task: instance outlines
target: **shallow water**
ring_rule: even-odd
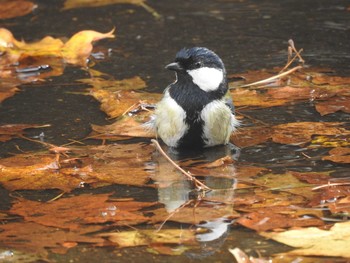
[[[117,79],[139,76],[146,81],[149,91],[162,91],[175,77],[165,70],[163,66],[172,61],[176,52],[184,46],[205,46],[216,51],[224,61],[229,74],[284,65],[287,57],[286,51],[288,39],[293,39],[298,48],[304,48],[303,57],[309,66],[331,68],[340,75],[350,75],[350,21],[348,1],[293,1],[231,1],[225,0],[207,1],[146,1],[161,15],[161,19],[157,19],[140,6],[123,4],[96,8],[83,8],[64,11],[59,11],[63,2],[38,0],[38,9],[31,15],[0,22],[0,26],[10,29],[18,40],[22,38],[29,42],[50,35],[57,37],[69,37],[80,30],[89,29],[105,32],[116,26],[116,39],[100,41],[98,45],[112,50],[103,60],[96,60],[93,68],[112,75]],[[58,145],[86,137],[91,131],[90,124],[109,124],[105,114],[99,111],[99,103],[89,96],[76,94],[85,91],[87,87],[74,81],[88,77],[88,73],[79,67],[67,66],[63,75],[41,82],[21,85],[19,93],[0,104],[0,124],[25,123],[51,124],[52,128],[43,130],[46,141]],[[289,250],[287,246],[268,241],[251,231],[221,222],[217,238],[204,237],[200,248],[180,256],[164,256],[147,253],[145,248],[116,249],[112,248],[93,248],[83,245],[70,249],[66,255],[51,255],[51,259],[61,262],[147,262],[233,262],[233,257],[228,253],[227,248],[239,247],[253,254],[258,251],[264,256]],[[240,163],[262,163],[275,172],[289,170],[306,171],[325,171],[336,170],[339,176],[347,176],[348,165],[343,165],[305,160],[300,154],[300,147],[289,146],[267,143],[243,149],[239,158]],[[305,102],[287,106],[255,110],[240,110],[258,120],[271,124],[299,121],[319,121],[319,115],[310,104]],[[157,201],[160,193],[155,190],[114,185],[97,189],[77,189],[73,193],[95,192],[102,193],[117,192],[119,198],[130,197],[144,201]],[[18,191],[12,194],[0,187],[0,210],[8,210],[13,197],[17,195],[33,200],[49,200],[57,195],[58,191]],[[40,145],[16,139],[5,143],[1,143],[0,156],[5,157],[17,152],[40,149]],[[350,114],[338,113],[322,117],[322,121],[350,121]],[[28,137],[38,136],[42,130],[30,130]],[[321,150],[307,150],[306,154],[314,156]]]

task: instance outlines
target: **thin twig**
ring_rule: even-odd
[[[327,187],[333,186],[337,186],[350,185],[350,183],[330,183],[323,185],[312,188],[312,190],[316,190]]]
[[[203,190],[207,191],[211,190],[211,189],[197,179],[188,172],[187,172],[183,169],[170,158],[164,151],[161,147],[157,140],[153,139],[151,139],[151,141],[162,155],[178,170],[186,176],[189,180],[193,181],[195,185],[198,190]]]
[[[64,191],[60,193],[60,194],[49,200],[46,202],[48,203],[52,202],[58,199],[63,196],[66,192]]]
[[[298,58],[299,58],[299,62],[303,64],[305,63],[304,59],[301,57],[300,52],[304,49],[302,49],[299,51],[297,51],[295,47],[294,42],[291,38],[288,42],[289,45],[295,53]]]
[[[241,86],[238,86],[241,88],[246,87],[253,86],[270,82],[270,81],[283,77],[292,73],[304,67],[301,66],[297,66],[287,71],[271,77],[266,79],[255,82]]]

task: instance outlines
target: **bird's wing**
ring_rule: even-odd
[[[225,103],[230,109],[232,114],[235,115],[235,109],[231,95],[229,90],[228,90],[224,97],[223,98],[223,99]]]

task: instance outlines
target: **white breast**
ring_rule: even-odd
[[[169,93],[170,92],[166,91],[163,98],[157,105],[155,112],[155,125],[158,136],[169,146],[176,147],[179,140],[185,134],[189,127],[185,122],[186,116],[186,112],[177,104],[175,100],[171,98]]]
[[[223,71],[219,69],[206,67],[202,67],[200,68],[186,71],[188,72],[188,73],[192,78],[194,83],[199,86],[202,90],[207,91],[212,91],[217,89],[222,81],[223,81],[224,75]]]

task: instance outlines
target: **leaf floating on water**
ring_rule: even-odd
[[[38,6],[33,3],[34,2],[23,0],[3,0],[5,1],[1,1],[0,18],[1,19],[9,19],[11,18],[23,16],[28,14],[32,12]]]
[[[48,253],[50,251],[62,254],[66,253],[68,249],[64,244],[68,241],[73,242],[92,243],[96,245],[103,245],[104,241],[101,237],[91,236],[84,235],[87,233],[100,230],[100,227],[92,226],[86,226],[77,231],[69,231],[45,226],[30,222],[12,222],[14,223],[2,224],[0,227],[0,239],[2,244],[9,248],[32,253],[40,256],[44,259],[47,259]]]
[[[350,134],[350,130],[345,129],[340,127],[343,123],[339,122],[297,122],[295,123],[290,123],[277,125],[273,127],[274,133],[273,131],[272,139],[274,142],[284,144],[301,144],[306,143],[311,141],[313,135],[329,135],[346,134]]]
[[[153,147],[141,144],[92,146],[70,148],[70,156],[57,158],[57,153],[47,154],[40,153],[28,155],[22,154],[0,160],[0,183],[6,188],[10,190],[37,189],[60,189],[66,192],[69,192],[74,189],[84,187],[84,184],[89,184],[96,187],[104,185],[115,184],[137,185],[140,186],[145,185],[150,179],[150,171],[145,169],[145,162],[151,161],[151,154],[154,150]],[[132,174],[134,176],[125,176],[126,173]]]
[[[17,41],[14,37],[11,32],[4,28],[0,28],[0,51],[6,52],[4,59],[16,56],[17,61],[19,61],[23,58],[29,57],[48,56],[56,57],[64,59],[66,62],[81,65],[85,65],[86,61],[92,50],[92,42],[107,38],[114,38],[114,29],[109,32],[105,33],[89,30],[80,31],[74,35],[65,43],[62,40],[47,36],[37,42],[31,43],[26,43],[23,41]],[[14,62],[12,58],[11,62]]]
[[[104,126],[92,125],[92,129],[102,136],[97,135],[97,136],[93,135],[90,137],[102,138],[114,140],[123,140],[134,137],[149,138],[155,138],[156,136],[153,131],[148,129],[143,126],[148,119],[146,114],[145,117],[135,116],[137,117],[131,116],[125,116],[121,119],[112,124]]]
[[[350,163],[350,148],[344,147],[338,147],[329,151],[330,156],[326,156],[322,158],[324,160],[328,160],[337,163]]]
[[[118,225],[135,225],[149,221],[149,218],[146,217],[140,212],[138,210],[152,206],[156,203],[149,202],[137,202],[131,201],[123,202],[118,202],[108,201],[110,194],[97,194],[93,195],[83,195],[61,198],[52,202],[46,203],[22,199],[18,199],[16,203],[11,207],[10,213],[22,216],[27,221],[34,222],[45,226],[58,227],[56,228],[75,230],[84,229],[85,226],[92,224],[99,224],[109,222]]]
[[[288,252],[289,255],[324,256],[342,257],[346,258],[350,257],[350,249],[349,251],[350,243],[350,222],[342,222],[340,223],[336,223],[333,227],[328,230],[323,230],[313,227],[295,230],[291,230],[283,232],[259,233],[262,235],[282,243],[299,249]]]
[[[110,30],[112,31],[106,33],[102,33],[95,31],[91,30],[87,30],[81,31],[72,36],[64,45],[61,50],[63,58],[65,59],[65,61],[72,64],[85,65],[87,59],[91,53],[93,47],[92,43],[99,40],[107,38],[113,38],[115,37],[114,33],[115,29]]]
[[[344,96],[340,97],[336,96],[322,102],[318,102],[316,105],[316,109],[321,115],[322,116],[329,114],[334,113],[338,111],[342,111],[346,113],[350,113],[350,96],[346,97]]]

